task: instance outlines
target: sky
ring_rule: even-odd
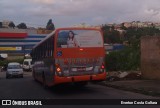
[[[25,22],[27,26],[40,27],[45,27],[49,19],[53,19],[52,20],[56,27],[64,27],[71,26],[83,23],[85,23],[89,25],[98,25],[112,23],[119,23],[131,21],[147,21],[160,22],[160,0],[0,0],[0,21],[7,20],[13,21],[16,24],[20,24],[18,23]]]

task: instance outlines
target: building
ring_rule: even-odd
[[[129,22],[125,22],[124,21],[123,26],[127,28],[132,27],[132,24]]]
[[[33,47],[34,46],[42,40],[48,35],[46,34],[39,34],[38,35],[37,30],[21,29],[10,29],[2,28],[4,29],[0,29],[0,53],[15,54],[29,54],[31,51]]]
[[[137,22],[137,27],[139,28],[143,28],[144,27],[144,23],[142,22]]]
[[[2,27],[6,28],[10,27],[8,26],[11,21],[5,20],[2,22]]]

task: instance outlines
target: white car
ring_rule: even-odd
[[[32,59],[24,59],[23,64],[23,70],[26,71],[31,71],[32,69]]]
[[[12,77],[16,76],[24,78],[23,77],[23,70],[20,64],[15,62],[11,63],[9,63],[7,67],[6,78]]]

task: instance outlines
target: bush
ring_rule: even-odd
[[[8,60],[0,61],[0,66],[4,66],[4,64],[7,64],[11,62],[17,62],[21,64],[23,63],[23,59],[11,59],[13,60]]]
[[[107,55],[106,56],[106,70],[109,71],[124,71],[133,70],[137,70],[140,66],[140,52],[139,50],[134,48],[127,47],[123,49],[123,50],[111,52]]]
[[[9,62],[5,60],[3,61],[0,60],[0,66],[5,66],[3,65],[8,63]]]

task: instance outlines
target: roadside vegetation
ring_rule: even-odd
[[[110,53],[106,55],[106,70],[109,71],[122,71],[139,70],[140,68],[140,53],[141,55],[140,48],[140,40],[142,36],[160,36],[160,30],[155,28],[155,27],[137,28],[125,28],[125,32],[121,34],[119,33],[117,32],[119,31],[114,30],[114,27],[103,26],[102,29],[104,33],[104,38],[106,43],[112,44],[117,43],[124,44],[125,46],[123,50],[116,51],[110,52]]]
[[[4,65],[9,63],[12,62],[17,62],[21,64],[22,64],[24,59],[22,58],[17,58],[15,59],[3,60],[4,61],[0,60],[0,66],[4,66]]]

